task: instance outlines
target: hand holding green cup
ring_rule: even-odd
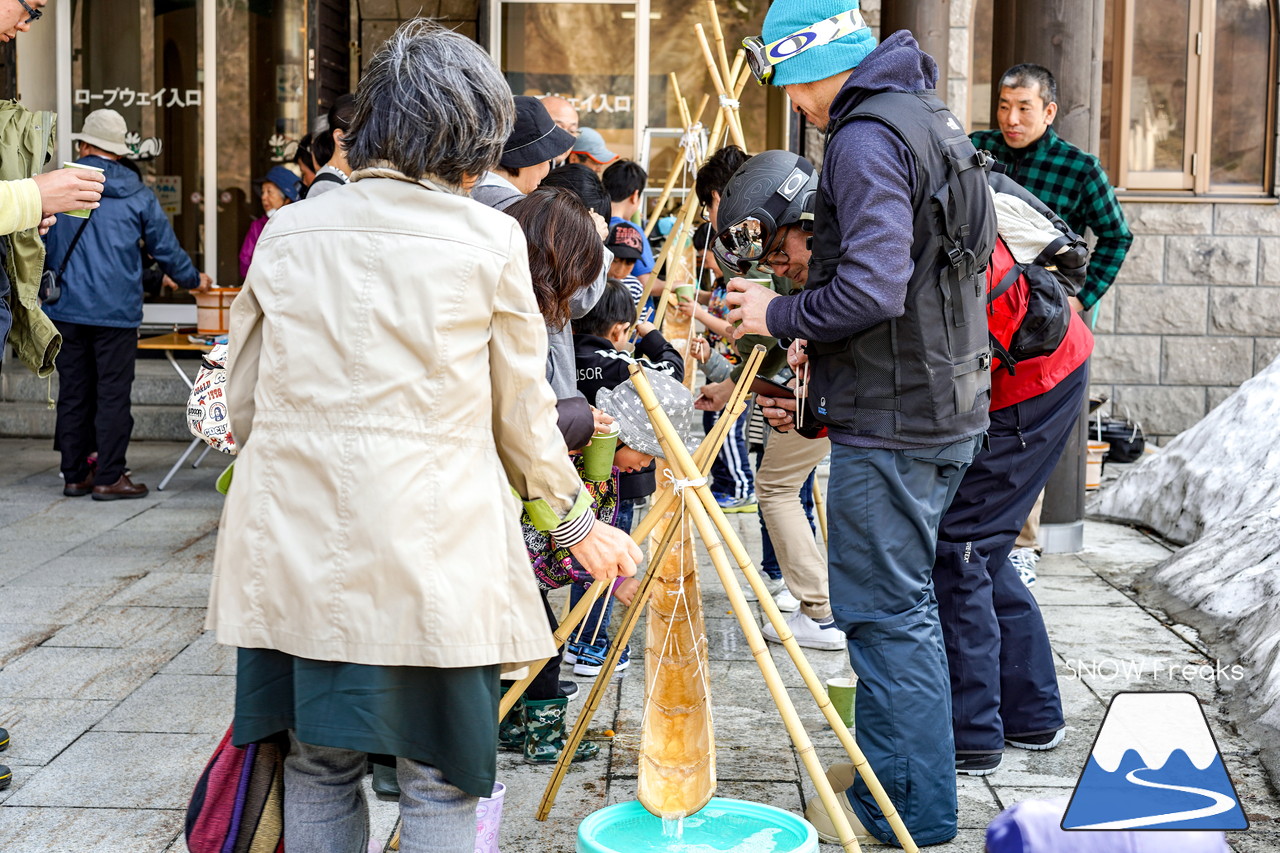
[[[63,162],[63,168],[71,168],[89,170],[101,173],[106,171],[101,168],[89,165],[72,162]],[[91,210],[86,208],[66,211],[66,215],[84,219],[91,215]]]
[[[583,451],[583,472],[586,479],[595,482],[607,481],[612,474],[614,457],[619,439],[620,427],[616,422],[609,427],[610,432],[594,434],[589,444]]]
[[[675,286],[674,291],[679,302],[691,302],[695,300],[697,289],[694,284],[683,284]]]

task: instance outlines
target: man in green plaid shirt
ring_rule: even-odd
[[[1025,64],[1012,67],[1001,78],[997,118],[999,130],[976,131],[970,135],[975,147],[989,151],[1007,170],[1009,175],[1065,220],[1071,229],[1082,235],[1088,227],[1096,238],[1084,286],[1077,295],[1081,308],[1090,309],[1113,283],[1133,238],[1107,176],[1096,157],[1061,139],[1051,126],[1057,111],[1057,87],[1052,73],[1040,65]]]

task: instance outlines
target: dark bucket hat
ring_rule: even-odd
[[[534,97],[521,95],[514,98],[516,115],[513,129],[505,145],[499,162],[502,167],[509,169],[523,168],[554,159],[566,153],[573,145],[575,140],[572,135],[555,124],[541,101]]]

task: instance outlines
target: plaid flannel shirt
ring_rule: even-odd
[[[1087,227],[1097,240],[1091,255],[1085,284],[1077,296],[1085,308],[1091,308],[1113,283],[1133,239],[1120,205],[1105,173],[1096,157],[1063,140],[1049,127],[1040,139],[1021,149],[1009,148],[999,130],[977,131],[969,134],[975,147],[989,151],[1007,170],[1009,176],[1023,186],[1055,212],[1078,234],[1084,235]]]

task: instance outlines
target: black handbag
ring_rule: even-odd
[[[55,304],[62,296],[60,282],[68,262],[90,219],[86,217],[77,231],[57,271],[44,269],[42,273],[38,293],[39,299],[42,304]]]
[[[1104,417],[1100,413],[1093,416],[1090,426],[1090,438],[1100,442],[1107,442],[1110,446],[1107,456],[1107,461],[1119,463],[1130,463],[1136,461],[1143,455],[1145,448],[1145,438],[1141,425],[1133,422],[1126,418]]]

